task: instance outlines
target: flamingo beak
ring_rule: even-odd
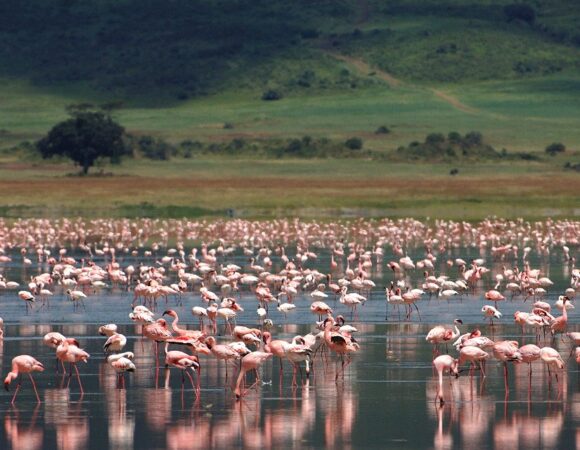
[[[10,382],[5,382],[4,385],[5,390],[8,391],[9,391]]]

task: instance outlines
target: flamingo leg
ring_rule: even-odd
[[[41,403],[40,399],[35,382],[31,374],[29,373],[28,375],[32,384],[34,391],[36,395],[37,401],[39,403]]]
[[[16,399],[18,393],[21,387],[21,381],[20,378],[16,388],[15,392],[12,398],[11,403],[13,405]]]
[[[75,369],[79,386],[80,388],[81,394],[84,394],[84,390],[81,381],[80,376],[76,363],[73,363],[73,365]]]
[[[506,394],[509,393],[508,378],[508,373],[507,362],[504,362],[504,381]]]

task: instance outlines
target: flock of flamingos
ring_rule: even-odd
[[[438,379],[435,402],[444,405],[444,374],[458,376],[468,362],[470,377],[478,367],[481,377],[485,377],[485,362],[493,357],[504,365],[506,395],[508,391],[508,363],[528,363],[531,386],[532,362],[542,360],[557,380],[570,358],[565,344],[561,355],[555,344],[565,342],[580,364],[580,333],[568,330],[568,315],[580,286],[580,271],[575,267],[580,235],[580,222],[488,219],[478,223],[438,221],[428,224],[411,219],[328,222],[302,222],[298,220],[247,221],[127,220],[61,220],[18,220],[10,223],[0,220],[0,290],[22,299],[22,310],[31,315],[64,295],[76,309],[85,307],[85,298],[103,296],[113,284],[133,292],[129,320],[139,325],[143,337],[153,342],[156,364],[181,370],[182,385],[188,380],[197,399],[199,395],[203,358],[217,358],[234,371],[232,389],[238,400],[260,384],[260,367],[276,356],[282,374],[284,362],[293,368],[293,386],[319,366],[335,359],[334,380],[341,384],[353,354],[364,350],[356,336],[356,324],[365,302],[385,302],[386,321],[420,321],[421,303],[431,298],[451,302],[479,292],[485,299],[481,321],[490,320],[488,337],[477,327],[461,335],[457,324],[437,325],[424,338],[433,348],[433,367]],[[28,375],[37,400],[41,401],[32,373],[44,371],[52,351],[56,357],[57,371],[69,364],[69,381],[74,369],[81,393],[83,389],[78,364],[91,358],[76,339],[52,331],[43,337],[48,349],[43,362],[30,355],[15,356],[4,382],[6,390],[17,381],[11,403],[15,403],[24,375]],[[119,387],[124,387],[124,373],[138,370],[139,363],[126,348],[127,339],[113,322],[99,327],[108,364],[119,374]],[[287,317],[306,304],[312,315],[312,332],[289,340],[273,338],[272,308]],[[503,340],[493,334],[495,320],[502,319],[502,304],[511,299],[522,303],[512,320],[526,333],[535,332],[535,344],[520,345],[516,340]],[[547,275],[530,264],[530,256],[544,257],[557,252],[569,272],[569,284],[560,292],[549,292],[554,284]],[[10,280],[4,268],[16,264],[37,268],[37,273],[28,280]],[[194,323],[188,328],[180,326],[178,314],[169,303],[190,306]],[[382,266],[390,275],[386,286],[378,286],[371,278],[375,267]],[[454,249],[477,248],[480,258],[464,260],[452,255]],[[330,261],[323,272],[313,268],[324,253]],[[131,255],[140,264],[122,265],[122,255]],[[495,273],[486,266],[500,260],[502,270]],[[247,373],[255,373],[253,385],[246,386]],[[408,254],[419,249],[422,256],[413,260]],[[545,300],[551,297],[559,300],[552,304]],[[234,264],[235,257],[246,264]]]

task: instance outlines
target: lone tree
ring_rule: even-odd
[[[556,154],[565,152],[566,148],[564,144],[560,143],[553,143],[551,144],[545,148],[545,152],[551,155],[551,156],[555,156]]]
[[[47,136],[37,142],[37,148],[44,158],[49,158],[55,155],[61,155],[69,158],[82,167],[82,173],[86,175],[89,169],[99,157],[108,157],[112,163],[119,163],[122,156],[130,152],[123,140],[125,132],[124,128],[114,121],[111,117],[100,112],[77,112],[71,118],[56,125],[51,129]]]

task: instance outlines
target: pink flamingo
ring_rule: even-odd
[[[522,357],[518,349],[519,345],[517,341],[509,341],[508,340],[495,342],[493,346],[493,351],[495,358],[503,362],[504,368],[504,380],[506,395],[509,393],[507,361],[521,361]]]
[[[166,321],[161,318],[154,321],[156,322],[145,324],[143,327],[143,335],[147,338],[153,340],[155,343],[155,352],[156,366],[158,369],[159,343],[162,342],[172,337],[172,332],[168,329]]]
[[[334,318],[329,317],[323,322],[324,326],[324,339],[326,344],[329,349],[340,356],[342,366],[341,367],[341,373],[344,377],[344,371],[351,361],[349,354],[358,350],[359,346],[353,339],[331,330],[334,326]],[[335,376],[335,381],[337,381],[339,376],[338,369]]]
[[[499,301],[503,301],[506,299],[505,298],[501,293],[496,290],[490,290],[485,293],[485,299],[491,301],[493,301],[496,308],[497,308],[497,302]]]
[[[199,358],[194,355],[190,355],[181,351],[168,351],[169,342],[166,341],[165,346],[165,365],[166,369],[170,366],[178,368],[182,370],[182,389],[184,384],[185,379],[184,375],[187,375],[190,380],[193,389],[197,398],[198,397],[200,388],[199,383],[199,374],[198,379],[197,388],[194,384],[192,377],[187,370],[190,368],[194,371],[199,369]]]
[[[240,399],[246,392],[254,386],[258,384],[260,380],[258,372],[258,368],[268,359],[273,355],[270,353],[256,351],[248,354],[242,358],[240,371],[237,379],[236,386],[234,392],[236,396],[236,399]],[[242,393],[241,389],[241,384],[244,378],[246,373],[251,370],[256,370],[256,379],[255,383]]]
[[[76,345],[70,344],[68,340],[65,340],[57,347],[56,352],[57,358],[63,362],[68,362],[71,367],[71,371],[69,374],[69,383],[70,381],[70,377],[72,374],[72,367],[74,367],[76,373],[79,386],[82,395],[84,392],[80,378],[80,375],[76,364],[81,361],[87,363],[87,361],[90,356],[88,353],[81,349]]]
[[[26,373],[29,377],[34,389],[38,403],[40,403],[39,395],[33,378],[32,377],[31,372],[40,372],[44,371],[44,365],[30,355],[19,355],[12,359],[11,370],[6,377],[4,381],[5,388],[8,392],[10,383],[20,374]],[[10,404],[14,404],[17,395],[21,386],[21,379],[20,379],[13,397]]]
[[[180,336],[186,336],[190,337],[194,339],[203,340],[206,334],[201,331],[197,330],[191,330],[180,328],[178,325],[179,318],[177,314],[174,310],[166,310],[162,315],[168,315],[174,319],[172,323],[172,328],[175,333]]]
[[[552,322],[551,326],[551,332],[553,336],[557,333],[565,333],[567,329],[568,316],[567,313],[566,303],[570,299],[565,295],[562,300],[563,304],[562,316],[558,317]]]
[[[484,378],[486,376],[483,364],[485,360],[489,358],[489,354],[483,350],[477,347],[473,346],[463,347],[460,351],[460,355],[458,361],[458,365],[461,365],[463,362],[468,361],[470,362],[470,374],[473,374],[473,370],[475,366],[475,362],[477,362],[480,368],[481,372]]]
[[[211,353],[216,359],[225,361],[226,373],[226,382],[228,378],[228,361],[233,361],[241,359],[241,355],[229,345],[217,344],[216,339],[212,336],[206,338],[205,343],[211,352]]]
[[[280,366],[279,373],[281,378],[283,373],[283,359],[286,358],[286,353],[289,348],[291,344],[283,340],[272,340],[271,333],[265,331],[262,337],[265,345],[264,350],[269,353],[279,358]]]
[[[556,381],[559,387],[558,372],[559,371],[563,370],[565,366],[561,356],[558,351],[551,347],[543,347],[540,351],[540,357],[548,367],[549,377],[549,388],[551,388],[551,369],[555,369],[555,375]]]
[[[458,364],[458,360],[449,355],[440,355],[433,360],[433,368],[437,371],[438,375],[438,386],[436,395],[435,402],[439,401],[442,406],[445,402],[443,398],[443,376],[444,372],[448,372],[453,375],[457,378],[459,377]]]
[[[532,370],[531,363],[539,359],[540,357],[540,348],[536,345],[532,344],[528,344],[519,348],[519,354],[520,352],[522,362],[527,363],[529,368],[529,381],[531,387]]]

